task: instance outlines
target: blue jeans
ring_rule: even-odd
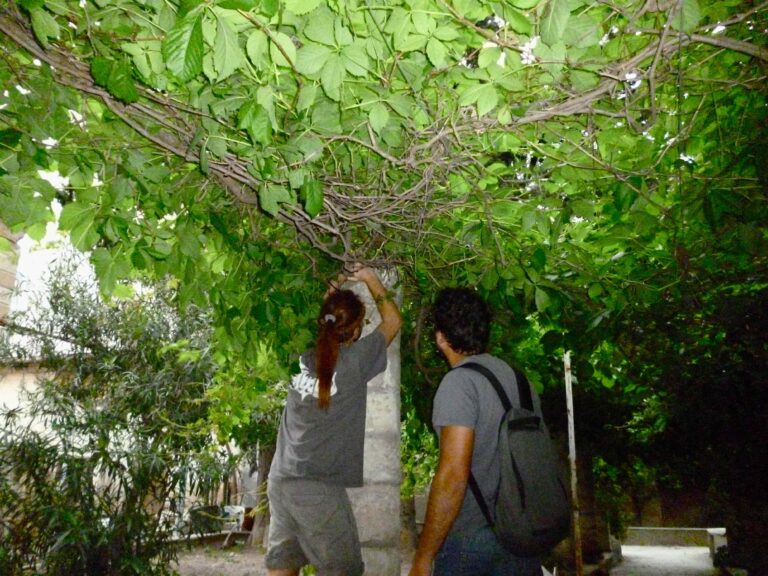
[[[433,566],[433,576],[542,576],[540,558],[521,558],[514,556],[503,548],[490,527],[486,526],[471,534],[459,535],[449,535],[446,539],[436,557]]]

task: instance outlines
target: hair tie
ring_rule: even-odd
[[[323,319],[325,323],[330,323],[328,322],[335,323],[336,319],[335,315],[331,314],[326,314]]]

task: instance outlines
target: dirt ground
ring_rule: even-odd
[[[266,576],[266,571],[264,565],[264,554],[262,548],[237,545],[223,550],[215,546],[197,548],[179,551],[177,569],[181,576]],[[407,576],[410,565],[411,550],[403,550],[402,574]]]
[[[177,570],[181,576],[261,576],[266,574],[264,566],[264,555],[262,550],[256,547],[236,546],[231,548],[223,549],[213,547],[197,548],[190,550],[183,550],[179,552]]]

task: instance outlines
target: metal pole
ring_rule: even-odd
[[[564,352],[564,366],[567,404],[569,447],[569,459],[571,475],[571,487],[573,514],[573,534],[574,556],[576,571],[576,576],[583,576],[583,565],[580,524],[578,490],[575,434],[572,383],[572,376],[570,355],[570,351]]]

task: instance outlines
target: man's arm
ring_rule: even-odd
[[[440,438],[440,454],[437,470],[433,479],[427,505],[425,521],[409,576],[430,576],[433,559],[442,545],[460,511],[465,494],[470,473],[474,442],[474,429],[462,426],[446,426],[441,429]]]

